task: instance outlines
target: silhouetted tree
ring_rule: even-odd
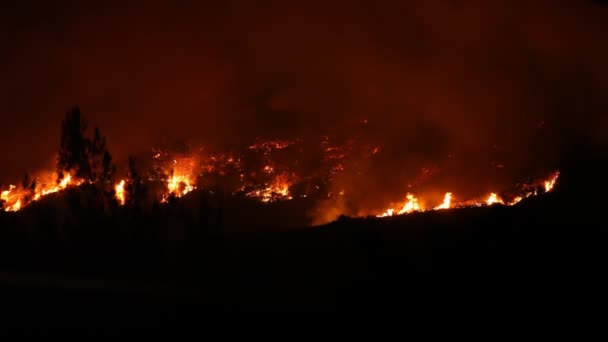
[[[75,108],[67,112],[61,128],[61,142],[57,166],[58,175],[61,180],[65,173],[70,173],[79,178],[95,182],[101,184],[103,188],[110,187],[115,171],[115,167],[112,163],[112,158],[106,146],[106,139],[101,133],[98,127],[95,127],[92,140],[86,137],[87,122],[82,115],[79,108]]]
[[[145,189],[143,184],[142,179],[137,170],[136,164],[136,160],[133,156],[129,156],[129,161],[126,185],[125,189],[126,197],[126,203],[131,206],[134,207],[138,206],[144,202],[145,196]]]
[[[112,162],[112,158],[106,146],[106,138],[102,136],[98,127],[95,127],[93,138],[89,145],[90,148],[89,153],[89,158],[92,180],[104,184],[112,181],[115,170],[115,168]]]
[[[75,107],[67,112],[62,124],[61,129],[60,147],[58,155],[57,171],[61,180],[65,173],[72,173],[79,178],[88,179],[92,178],[91,170],[88,157],[89,143],[85,136],[85,132],[88,124],[82,116],[79,108]]]
[[[102,162],[102,166],[103,174],[105,175],[105,179],[107,179],[111,180],[116,170],[116,168],[114,164],[112,164],[112,158],[110,154],[106,149],[103,154]]]

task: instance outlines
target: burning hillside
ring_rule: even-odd
[[[444,197],[442,203],[435,207],[431,207],[427,208],[419,203],[418,198],[412,194],[407,194],[405,202],[396,208],[390,208],[377,217],[383,217],[406,214],[431,210],[438,210],[456,208],[472,207],[489,206],[497,204],[511,206],[515,205],[525,198],[548,192],[552,190],[559,176],[559,172],[555,171],[547,180],[538,181],[526,187],[528,189],[515,193],[509,194],[509,200],[506,201],[500,196],[495,193],[490,193],[486,200],[468,200],[460,202],[455,202],[451,192],[447,192]]]
[[[116,177],[109,154],[105,148],[105,140],[96,129],[93,139],[84,138],[85,127],[79,114],[71,113],[64,122],[62,144],[57,172],[49,172],[33,178],[27,175],[20,186],[11,185],[1,193],[4,211],[17,211],[50,194],[87,184],[96,185],[118,206],[130,206],[156,202],[163,203],[182,197],[194,191],[220,192],[224,196],[257,200],[263,203],[287,201],[297,198],[314,203],[315,211],[310,213],[315,224],[330,221],[341,215],[386,217],[424,211],[487,205],[514,205],[525,198],[550,191],[558,180],[559,172],[554,172],[546,178],[530,180],[519,184],[513,189],[496,189],[483,195],[481,188],[477,197],[462,197],[452,188],[440,197],[427,190],[435,181],[429,168],[424,168],[411,184],[403,202],[357,201],[362,194],[357,191],[356,182],[347,184],[353,176],[365,177],[366,166],[374,164],[375,159],[382,156],[383,148],[382,144],[364,143],[357,137],[340,140],[329,136],[322,136],[320,141],[308,141],[302,138],[285,140],[259,138],[239,150],[213,151],[201,146],[163,147],[152,148],[149,160],[137,161],[131,158],[125,177]],[[70,131],[70,125],[78,126]]]
[[[62,191],[70,187],[76,187],[82,185],[86,181],[78,179],[73,179],[71,175],[67,175],[63,178],[56,181],[57,174],[51,173],[44,177],[44,176],[30,182],[26,180],[24,182],[21,186],[9,185],[8,189],[1,192],[0,199],[3,202],[5,211],[18,211],[29,204],[39,200],[48,195]]]

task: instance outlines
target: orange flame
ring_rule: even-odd
[[[487,200],[487,202],[486,200],[487,205],[492,205],[496,203],[503,204],[505,203],[494,193],[491,193],[491,194]]]
[[[386,217],[393,216],[394,214],[394,209],[386,209],[388,210],[380,215],[377,215],[377,217]]]
[[[447,192],[444,197],[443,203],[434,209],[437,210],[445,209],[449,209],[451,204],[451,200],[452,194],[451,192]]]
[[[422,210],[420,204],[419,206],[418,199],[412,194],[407,194],[406,197],[407,201],[403,204],[402,208],[397,212],[397,215],[401,215],[409,213],[416,211],[420,211]],[[379,217],[385,217],[392,216],[395,214],[395,210],[391,208],[385,212],[380,215],[376,215]]]
[[[46,196],[66,189],[71,186],[79,186],[85,182],[82,180],[73,180],[71,175],[67,174],[60,182],[54,186],[49,187],[47,184],[37,184],[34,189],[25,189],[21,188],[17,189],[15,185],[10,185],[8,190],[3,191],[0,195],[0,197],[5,203],[5,211],[18,211],[28,205],[29,203],[37,201]],[[52,175],[44,178],[56,178],[56,176]]]
[[[21,209],[21,199],[18,199],[16,203],[12,206],[10,210],[13,211],[17,211]]]
[[[191,180],[191,176],[194,172],[195,159],[186,157],[186,158],[173,159],[172,175],[167,181],[167,186],[169,193],[179,198],[196,189]]]
[[[194,190],[195,188],[191,183],[187,176],[177,175],[172,176],[167,182],[169,193],[171,193],[178,197],[181,197]]]
[[[64,179],[60,181],[59,186],[62,189],[66,188],[69,183],[70,185],[71,180],[71,176],[72,175],[68,174],[64,177]]]
[[[518,203],[522,200],[523,200],[523,197],[519,196],[515,197],[511,202],[510,201],[508,205],[512,206],[513,205],[517,204]]]
[[[120,183],[115,186],[115,188],[116,198],[120,205],[124,205],[126,201],[125,192],[124,185],[125,187],[125,180],[121,180]]]
[[[517,204],[525,198],[538,195],[538,188],[535,187],[527,191],[521,192],[509,202],[505,203],[496,193],[491,193],[487,199],[483,201],[479,200],[473,200],[457,203],[455,207],[478,207],[486,205],[490,206],[491,205],[498,204],[512,206]],[[392,207],[376,217],[387,217],[395,215],[402,215],[417,211],[426,211],[422,207],[418,206],[418,200],[413,195],[409,194],[407,196],[408,202],[406,202],[401,210],[396,213]],[[560,173],[557,171],[546,180],[541,182],[544,186],[546,192],[550,191],[554,188]],[[452,192],[446,193],[442,204],[432,209],[434,210],[447,209],[453,207],[452,203]],[[540,183],[536,183],[537,187]]]
[[[264,203],[271,202],[279,200],[290,200],[293,198],[289,192],[290,182],[287,175],[279,175],[274,178],[273,182],[263,189],[251,191],[245,195],[249,197],[259,198]]]
[[[18,211],[21,207],[21,203],[20,194],[14,192],[15,186],[10,184],[9,189],[10,190],[3,191],[0,195],[0,199],[6,203],[5,211]]]
[[[559,172],[555,172],[551,177],[550,179],[544,182],[545,191],[548,192],[550,192],[554,187],[557,180],[559,176]]]
[[[0,199],[4,201],[8,201],[9,199],[9,197],[12,191],[15,187],[14,185],[10,185],[9,188],[9,190],[3,191],[0,196]]]
[[[418,203],[418,199],[413,195],[411,194],[407,194],[406,197],[409,200],[404,204],[403,208],[397,213],[400,215],[407,213],[410,213],[414,211],[419,211],[420,207]]]

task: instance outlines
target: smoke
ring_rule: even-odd
[[[0,182],[7,183],[22,175],[23,171],[50,167],[58,141],[60,119],[67,108],[77,103],[91,122],[99,124],[117,161],[167,139],[191,138],[224,148],[250,143],[257,136],[317,139],[324,135],[357,136],[361,142],[380,145],[380,152],[372,159],[353,159],[350,170],[332,186],[353,195],[338,205],[355,212],[373,197],[386,200],[404,196],[410,185],[426,191],[482,192],[554,166],[561,158],[560,152],[573,140],[584,138],[606,145],[606,104],[608,47],[601,43],[608,32],[608,8],[586,1],[451,1],[350,1],[262,2],[216,1],[173,4],[149,2],[142,6],[105,2],[103,6],[74,3],[15,4],[2,13],[0,99],[2,138],[0,142]]]

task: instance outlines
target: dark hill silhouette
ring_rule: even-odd
[[[230,311],[349,311],[388,310],[399,306],[440,302],[488,300],[504,304],[518,303],[524,306],[529,299],[551,302],[553,291],[562,291],[561,301],[570,302],[577,296],[591,296],[602,283],[599,271],[603,262],[603,209],[606,186],[602,180],[606,165],[597,150],[578,154],[561,168],[562,174],[554,192],[526,199],[514,207],[497,206],[428,212],[389,218],[343,218],[321,227],[304,227],[293,213],[306,207],[306,203],[295,201],[265,205],[246,199],[229,198],[198,191],[164,205],[154,205],[150,211],[136,211],[121,207],[107,208],[97,187],[87,186],[52,195],[18,213],[3,213],[0,217],[0,264],[3,271],[4,293],[11,298],[63,296],[66,304],[87,312],[120,311],[122,307],[143,314],[160,313],[165,306],[196,307],[205,312]],[[99,308],[81,307],[82,298],[98,302]],[[44,290],[31,289],[32,283],[39,284]],[[158,310],[150,310],[152,303],[158,303]]]
[[[308,227],[305,212],[312,205],[302,200],[264,204],[245,198],[225,196],[219,191],[195,191],[181,198],[139,207],[123,206],[107,202],[107,194],[96,185],[87,185],[50,195],[16,213],[0,212],[0,284],[4,308],[14,313],[22,312],[28,320],[72,322],[84,319],[91,323],[104,321],[109,317],[131,323],[136,318],[145,322],[178,313],[188,316],[191,312],[215,314],[224,311],[332,311],[376,313],[450,304],[468,307],[477,302],[499,309],[508,306],[520,310],[534,304],[550,310],[583,301],[596,301],[605,287],[603,276],[604,263],[606,174],[608,158],[604,150],[585,142],[564,151],[560,179],[551,193],[525,199],[514,207],[497,206],[428,212],[388,218],[341,218],[335,222],[319,227]],[[68,318],[55,313],[59,307],[70,313]]]

